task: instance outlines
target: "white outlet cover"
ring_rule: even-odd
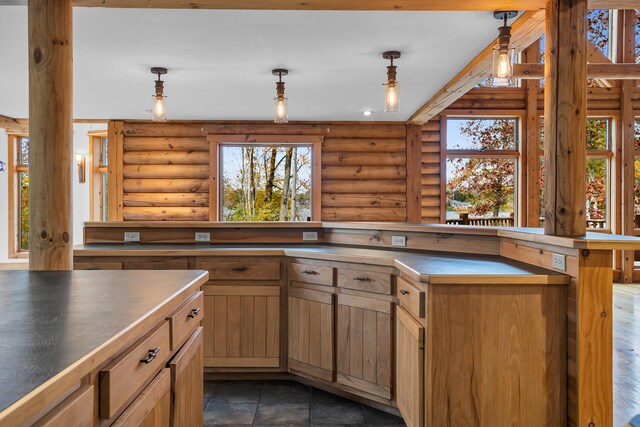
[[[406,247],[406,236],[394,236],[396,235],[392,236],[392,246],[395,246]]]
[[[140,242],[140,233],[138,232],[125,232],[124,235],[124,241],[127,242]]]
[[[303,232],[303,240],[306,241],[317,241],[318,239],[318,233],[316,232]]]
[[[552,268],[556,270],[562,271],[566,271],[566,256],[561,254],[555,254],[555,252],[552,256]]]
[[[210,232],[196,232],[195,235],[195,241],[198,242],[210,242]]]

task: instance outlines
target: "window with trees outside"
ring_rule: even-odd
[[[28,136],[15,135],[9,135],[9,142],[9,227],[11,231],[9,241],[9,253],[10,257],[28,257],[29,241],[28,235],[29,229],[29,140]]]
[[[220,220],[225,221],[309,221],[312,217],[312,192],[313,181],[312,164],[313,148],[312,144],[283,144],[275,145],[245,144],[219,144],[220,184]]]
[[[108,140],[105,132],[100,131],[89,133],[90,143],[90,161],[91,167],[89,180],[90,190],[90,200],[91,206],[90,217],[91,221],[107,221],[108,217],[108,205],[107,201],[108,193]]]
[[[515,226],[517,172],[519,157],[519,117],[485,118],[467,117],[463,118],[447,117],[446,125],[446,222],[450,224],[489,225]]]
[[[589,117],[587,121],[586,142],[587,157],[586,164],[586,201],[587,227],[591,229],[610,229],[610,205],[610,180],[611,166],[613,155],[611,133],[612,118],[603,117]],[[543,206],[544,179],[545,175],[543,158],[540,157],[540,177],[539,184],[540,188],[541,226],[543,225],[544,215]],[[544,122],[541,117],[540,133],[541,147],[540,151],[543,156],[544,145]]]

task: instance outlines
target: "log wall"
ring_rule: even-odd
[[[207,135],[299,135],[322,136],[321,159],[321,217],[314,220],[330,221],[405,221],[407,217],[407,126],[402,123],[292,123],[284,125],[262,122],[170,122],[160,123],[127,121],[111,123],[109,139],[114,142],[110,150],[110,220],[162,221],[167,220],[208,220],[210,216],[210,193],[215,191],[211,157],[217,154],[210,152]]]

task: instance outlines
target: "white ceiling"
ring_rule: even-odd
[[[151,66],[169,67],[169,74],[164,77],[168,119],[246,120],[271,119],[275,84],[271,68],[290,68],[290,75],[285,78],[291,120],[367,120],[361,113],[368,109],[374,112],[368,120],[406,120],[496,37],[499,24],[489,12],[346,12],[324,11],[243,11],[75,8],[74,16],[74,117],[88,119],[149,119],[155,77],[148,71]],[[28,76],[27,15],[25,6],[0,6],[0,114],[19,118],[28,117]],[[380,57],[384,50],[401,50],[403,57],[396,62],[401,90],[400,112],[383,113],[383,88],[388,62]]]

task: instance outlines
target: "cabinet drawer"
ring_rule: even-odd
[[[387,273],[369,271],[356,269],[338,268],[337,282],[339,287],[350,289],[377,293],[389,295],[391,294],[391,274]]]
[[[170,324],[171,350],[173,351],[177,349],[199,325],[201,320],[204,316],[204,294],[201,290],[194,295],[172,315],[167,318]]]
[[[277,259],[240,258],[224,259],[202,259],[197,261],[197,269],[209,270],[209,280],[280,280],[280,261]]]
[[[100,371],[100,418],[111,419],[123,405],[135,393],[164,366],[170,352],[170,333],[169,322],[164,321],[160,326],[142,338]]]
[[[329,266],[322,266],[292,262],[289,265],[289,280],[292,281],[303,282],[329,286],[333,286],[333,267]]]
[[[401,278],[397,278],[397,287],[396,294],[401,306],[403,307],[414,316],[418,318],[425,318],[425,292],[419,289],[407,281]]]
[[[164,427],[170,427],[171,395],[171,376],[169,368],[164,368],[136,398],[114,423],[111,427],[139,427],[143,426]]]
[[[188,270],[189,268],[187,258],[172,258],[150,259],[134,259],[125,261],[122,267],[126,270]]]
[[[75,261],[73,266],[74,270],[123,270],[122,262],[102,261]]]
[[[41,420],[34,425],[37,427],[88,427],[93,426],[94,408],[94,386],[85,385],[76,391]]]

